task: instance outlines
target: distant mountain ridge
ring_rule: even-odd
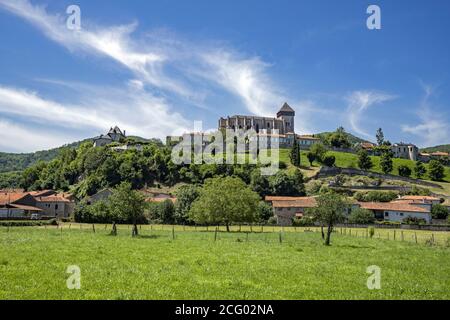
[[[446,144],[444,145],[440,145],[432,147],[428,147],[420,149],[421,152],[431,153],[436,152],[443,152],[450,153],[450,144]]]
[[[55,148],[47,150],[39,151],[31,153],[10,153],[0,152],[0,173],[10,172],[17,171],[21,171],[34,164],[40,161],[50,161],[56,158],[61,150],[65,148],[71,148],[75,149],[79,147],[82,143],[89,142],[93,142],[94,138],[88,138],[83,140],[75,142]],[[139,142],[149,142],[155,139],[146,139],[141,137],[133,136],[127,137]]]

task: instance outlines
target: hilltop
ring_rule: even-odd
[[[430,153],[437,152],[445,152],[450,153],[450,144],[446,144],[444,145],[440,145],[432,147],[429,147],[425,148],[419,150],[422,152]]]

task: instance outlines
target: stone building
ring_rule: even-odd
[[[229,117],[219,119],[219,129],[246,130],[254,129],[258,134],[261,133],[268,134],[273,133],[273,130],[278,130],[278,134],[284,135],[285,134],[293,134],[295,126],[294,125],[295,111],[286,103],[285,103],[275,117],[264,117],[254,116],[236,115]]]
[[[419,152],[419,151],[418,147],[413,144],[400,143],[396,143],[391,147],[395,158],[401,158],[410,160],[414,161],[418,160]]]
[[[94,139],[94,147],[100,147],[108,145],[114,142],[121,142],[124,138],[125,140],[126,136],[125,131],[122,132],[120,128],[118,126],[114,126],[116,127],[110,129],[108,133],[105,135],[101,135],[95,138]]]

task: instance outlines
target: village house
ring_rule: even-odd
[[[31,215],[36,213],[41,214],[43,210],[36,206],[36,202],[35,198],[28,193],[24,192],[2,192],[0,195],[0,218],[14,218],[31,217]]]
[[[74,208],[74,202],[66,198],[62,195],[55,194],[57,195],[43,196],[39,197],[35,197],[36,203],[36,207],[40,208],[42,211],[41,215],[48,217],[65,218],[70,216],[73,212]]]
[[[410,160],[415,161],[417,161],[419,156],[419,151],[418,147],[413,144],[399,143],[397,143],[393,145],[392,144],[391,149],[395,158],[401,158]]]
[[[123,141],[126,137],[126,135],[125,131],[122,132],[120,128],[118,126],[114,126],[116,127],[110,129],[108,133],[105,135],[101,135],[97,137],[94,138],[94,147],[100,147],[108,145],[114,142],[119,142]]]
[[[386,203],[376,202],[356,202],[352,203],[348,215],[354,209],[360,207],[372,211],[376,219],[387,221],[402,222],[405,218],[410,217],[422,219],[429,223],[431,222],[431,208],[439,199],[431,197],[407,197]],[[302,218],[308,208],[313,208],[317,206],[316,197],[289,197],[267,196],[264,201],[271,202],[274,215],[277,219],[277,224],[286,226],[291,225],[294,218]]]
[[[312,135],[297,135],[296,138],[296,140],[300,147],[300,149],[308,149],[313,145],[320,142],[322,140],[319,138],[315,137]]]

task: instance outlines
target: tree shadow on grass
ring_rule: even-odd
[[[136,238],[141,239],[156,239],[162,237],[159,235],[139,235],[137,236],[136,237]]]
[[[340,248],[359,249],[374,249],[374,247],[373,246],[369,246],[359,245],[352,244],[350,245],[332,245],[332,246]]]

